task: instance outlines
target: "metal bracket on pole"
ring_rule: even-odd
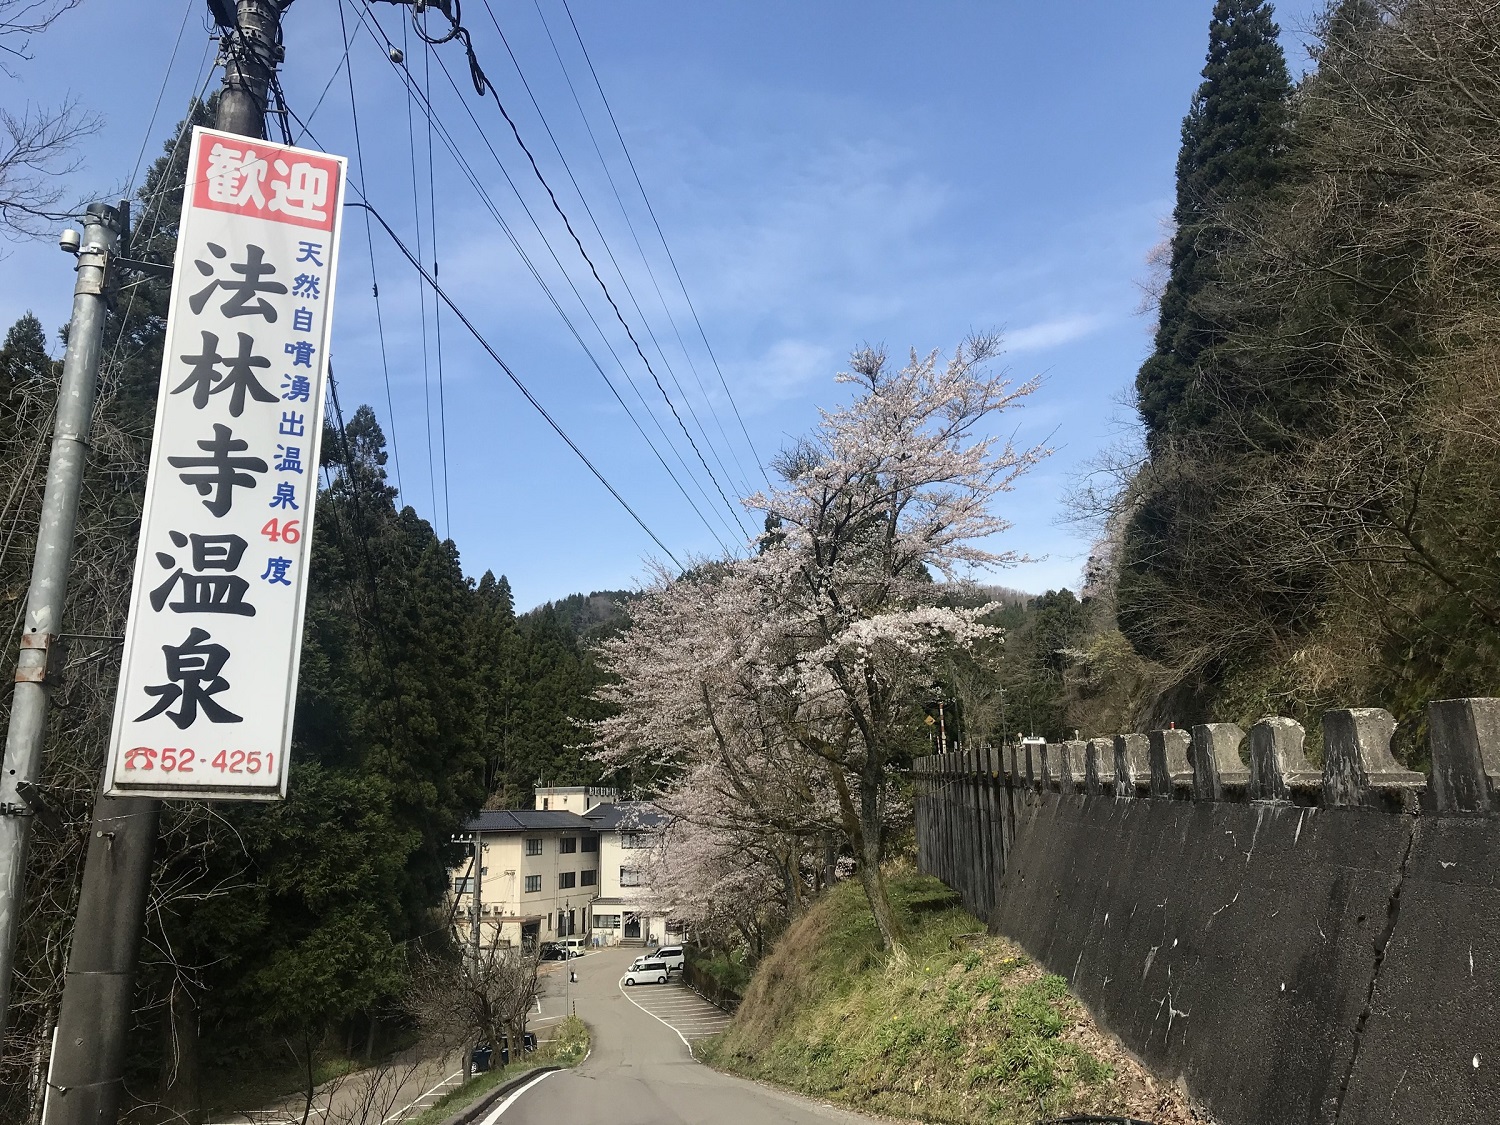
[[[109,271],[112,257],[107,246],[97,243],[91,243],[84,246],[78,251],[75,269],[80,275],[75,287],[75,294],[86,294],[92,296],[103,296],[109,288]],[[88,267],[96,267],[98,274],[82,272]]]
[[[55,672],[53,642],[58,635],[41,631],[22,634],[20,641],[21,651],[14,680],[19,683],[46,683],[51,673]],[[29,653],[41,654],[27,659]]]

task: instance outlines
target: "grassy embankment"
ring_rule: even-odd
[[[1118,1112],[1142,1093],[1137,1072],[1120,1082],[1117,1052],[1098,1035],[1061,977],[1045,973],[1009,942],[982,934],[984,926],[961,908],[951,890],[930,877],[894,872],[888,886],[907,936],[904,957],[883,954],[867,902],[855,881],[836,886],[814,904],[758,968],[736,1018],[724,1034],[694,1047],[698,1057],[714,1066],[859,1108],[909,1118],[945,1122],[1029,1122],[1070,1112]]]
[[[537,1049],[520,1060],[478,1075],[451,1091],[418,1116],[409,1119],[404,1125],[436,1125],[498,1086],[535,1067],[549,1065],[568,1067],[576,1065],[589,1053],[590,1038],[587,1026],[578,1017],[570,1016],[557,1026],[557,1034],[552,1038],[538,1043]]]

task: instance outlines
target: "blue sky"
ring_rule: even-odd
[[[989,579],[1033,591],[1075,583],[1089,547],[1086,533],[1059,522],[1064,492],[1093,455],[1129,431],[1128,387],[1149,345],[1149,321],[1138,313],[1149,254],[1170,212],[1180,123],[1202,65],[1211,0],[925,3],[689,3],[684,0],[570,0],[575,19],[719,366],[709,358],[558,0],[489,0],[544,117],[535,110],[482,0],[463,7],[480,60],[729,498],[759,477],[750,449],[767,459],[841,398],[832,377],[857,345],[947,350],[972,330],[1003,329],[1014,376],[1044,375],[1041,391],[997,427],[1020,443],[1050,442],[1058,452],[998,505],[1015,527],[997,544],[1037,558]],[[426,57],[395,7],[374,5],[387,36],[406,45],[406,64],[493,203],[718,535],[685,501],[438,136],[428,177],[427,121],[411,103],[359,0],[345,0],[367,196],[409,245],[437,251],[441,284],[677,558],[716,552],[740,535],[494,106],[475,97],[456,42]],[[332,355],[345,409],[369,401],[394,437],[404,498],[458,543],[467,573],[505,572],[523,608],[576,591],[629,586],[659,551],[443,309],[441,404],[437,384],[437,324],[430,306],[416,277],[376,226],[373,249],[387,353],[382,363],[362,216],[348,214]],[[0,104],[56,103],[70,94],[104,119],[68,186],[77,199],[127,186],[144,140],[148,162],[209,70],[201,0],[88,1],[33,44],[34,59],[0,82]],[[337,3],[297,0],[286,17],[287,100],[326,150],[356,157]],[[10,246],[0,268],[0,320],[34,310],[51,332],[67,314],[71,264],[48,242]],[[1289,61],[1299,70],[1316,0],[1278,6]],[[107,82],[95,59],[140,59],[138,81]],[[602,165],[546,31],[549,26],[604,157]],[[718,378],[721,370],[749,433],[748,444]]]

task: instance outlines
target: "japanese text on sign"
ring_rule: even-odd
[[[269,799],[284,797],[310,548],[345,163],[340,158],[198,128],[193,137],[188,191],[181,221],[151,465],[108,767],[107,789],[113,794]]]

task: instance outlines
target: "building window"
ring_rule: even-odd
[[[571,854],[576,852],[577,848],[577,839],[574,837],[565,837],[559,839],[559,852],[562,854]]]
[[[618,929],[620,925],[620,915],[616,914],[595,914],[593,918],[593,927],[596,929]]]
[[[576,872],[564,872],[559,874],[559,889],[571,889],[575,887],[576,883]]]
[[[529,893],[537,892],[541,892],[541,876],[539,875],[528,875],[525,879],[525,891]]]
[[[542,810],[546,811],[550,809],[550,800],[547,798],[543,798]]]
[[[593,886],[597,885],[598,879],[598,873],[596,869],[594,870],[583,870],[580,874],[580,886]]]
[[[474,887],[474,880],[473,876],[456,877],[453,882],[453,889],[455,894],[460,896],[465,895],[472,894]]]
[[[541,838],[527,838],[525,842],[525,854],[528,856],[540,856],[543,852],[543,842]]]
[[[640,876],[639,869],[628,867],[621,867],[620,872],[620,885],[623,887],[635,887],[640,885]]]
[[[640,849],[649,846],[643,833],[630,832],[621,834],[621,847],[625,849]]]
[[[599,848],[598,836],[589,836],[583,838],[582,849],[585,852],[597,852]]]

